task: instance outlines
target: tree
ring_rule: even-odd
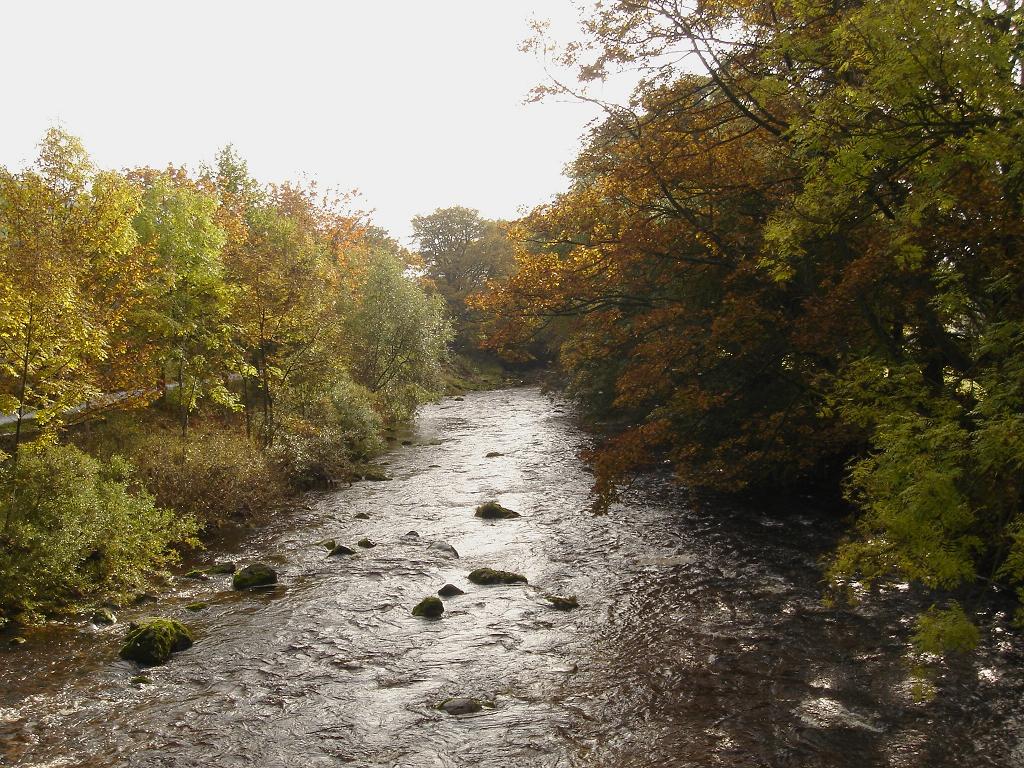
[[[130,223],[139,205],[137,190],[111,174],[96,173],[79,140],[53,128],[42,141],[36,166],[19,173],[0,170],[0,411],[15,413],[14,451],[17,456],[25,416],[32,410],[39,425],[49,424],[71,408],[85,403],[98,394],[100,370],[109,353],[110,329],[123,320],[137,293],[134,286],[136,237]]]
[[[463,349],[472,349],[477,346],[479,333],[478,327],[479,319],[467,304],[468,297],[484,289],[488,280],[507,275],[513,261],[511,246],[506,235],[504,223],[482,219],[477,210],[461,207],[449,207],[428,215],[415,217],[412,222],[414,235],[427,277],[433,282],[448,305],[456,324],[457,346]]]

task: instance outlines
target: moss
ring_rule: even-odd
[[[440,618],[444,612],[444,606],[440,598],[434,596],[430,596],[425,598],[413,608],[412,615],[415,616],[433,619]]]
[[[519,513],[502,506],[495,501],[489,501],[476,507],[475,516],[485,519],[507,519],[520,517]]]
[[[172,619],[154,618],[143,621],[130,630],[120,651],[120,657],[146,665],[158,665],[166,662],[173,653],[187,649],[194,643],[191,631],[184,624]]]
[[[521,583],[528,583],[527,578],[521,574],[488,568],[480,568],[471,572],[468,577],[471,582],[480,585],[510,584]]]
[[[260,563],[255,563],[244,568],[234,574],[232,584],[234,589],[238,590],[242,590],[254,587],[273,584],[277,582],[277,575],[276,571],[266,564]]]
[[[573,610],[579,607],[578,601],[576,596],[564,596],[553,594],[544,595],[545,597],[553,607],[559,610],[568,611]]]
[[[130,683],[134,685],[147,685],[152,683],[152,679],[146,675],[137,675],[130,678]]]
[[[208,607],[208,603],[204,602],[194,602],[185,606],[185,609],[192,612],[197,612],[205,609]]]
[[[357,542],[357,546],[367,549],[375,547],[376,545],[374,542],[367,538],[362,538]]]

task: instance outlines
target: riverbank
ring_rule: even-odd
[[[794,765],[827,768],[1011,766],[1024,736],[1017,710],[1024,691],[1024,648],[1011,633],[996,630],[977,653],[941,663],[931,699],[916,699],[906,655],[912,628],[900,619],[914,595],[894,590],[848,610],[822,605],[820,559],[841,531],[810,503],[785,510],[697,504],[665,478],[646,476],[603,518],[587,513],[590,476],[576,455],[590,440],[577,426],[571,405],[529,387],[467,394],[426,406],[412,428],[381,459],[393,480],[310,493],[292,514],[223,537],[205,558],[270,563],[280,573],[277,587],[259,592],[233,592],[228,577],[174,581],[168,594],[130,611],[114,626],[50,626],[33,629],[25,646],[0,651],[0,762],[37,767],[61,760],[80,766],[255,766],[360,764],[370,766],[563,766]],[[135,684],[138,667],[117,657],[126,620],[164,614],[191,624],[197,643]],[[441,621],[413,618],[413,606],[448,582],[467,593],[447,600]],[[528,585],[476,586],[466,576],[480,566],[516,571],[530,579]],[[466,696],[491,705],[472,715],[451,716],[435,708],[446,699]],[[474,506],[493,498],[523,517],[490,522],[474,517]],[[330,559],[318,542],[326,537],[351,545],[357,556]],[[579,609],[559,612],[543,596],[550,592],[577,596]],[[457,558],[430,543],[443,541],[459,552]],[[366,551],[353,545],[365,536],[377,544]]]

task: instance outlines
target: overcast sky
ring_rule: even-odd
[[[58,125],[81,138],[97,164],[106,168],[187,164],[194,169],[230,141],[248,161],[253,174],[262,181],[294,179],[304,173],[331,187],[361,190],[364,207],[375,209],[374,221],[398,236],[407,236],[411,216],[458,203],[479,209],[487,218],[514,217],[522,206],[538,204],[566,185],[560,171],[575,153],[592,108],[567,102],[523,103],[529,89],[545,78],[540,61],[517,50],[532,17],[548,18],[563,35],[577,28],[577,13],[570,0],[393,0],[387,3],[308,1],[255,2],[238,0],[100,2],[26,0],[0,5],[0,71],[4,72],[3,117],[0,121],[0,164],[19,169],[34,157],[36,145],[48,126]]]

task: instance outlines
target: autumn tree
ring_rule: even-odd
[[[438,210],[428,215],[418,216],[412,220],[413,234],[426,275],[434,284],[447,303],[455,321],[458,347],[464,350],[477,348],[479,333],[479,318],[467,304],[467,298],[483,289],[488,280],[507,275],[512,265],[512,252],[504,223],[482,219],[477,210],[457,206]]]

